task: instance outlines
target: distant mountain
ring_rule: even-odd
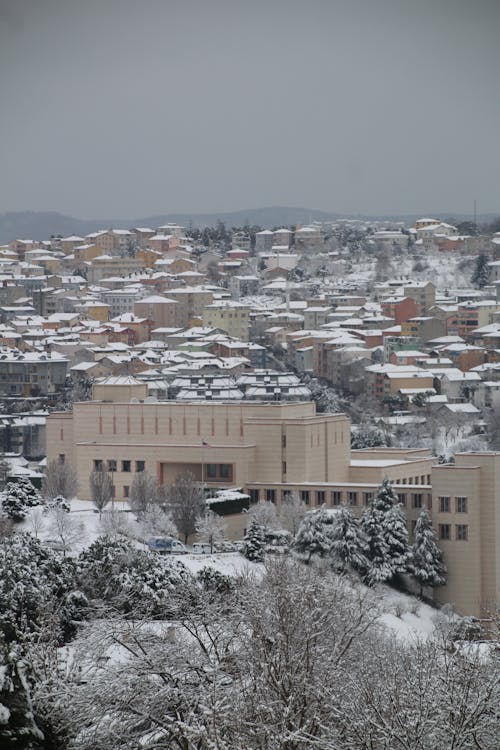
[[[323,221],[339,218],[336,214],[303,208],[277,207],[265,208],[226,212],[198,214],[178,213],[163,214],[131,219],[94,219],[84,220],[54,212],[12,212],[0,214],[0,244],[4,244],[16,239],[31,239],[40,240],[47,239],[52,235],[85,235],[91,232],[111,227],[116,228],[128,228],[141,226],[155,228],[165,223],[172,222],[195,227],[212,226],[221,220],[228,226],[241,226],[246,223],[267,227],[305,223],[316,220]]]
[[[68,216],[55,212],[11,212],[0,214],[0,244],[4,244],[16,239],[31,239],[38,240],[49,239],[51,235],[68,236],[74,234],[83,236],[94,231],[111,227],[117,228],[148,227],[155,228],[170,221],[188,227],[214,226],[220,220],[228,226],[256,225],[266,228],[304,224],[314,221],[327,221],[342,218],[351,218],[379,220],[395,220],[411,222],[420,215],[369,216],[365,215],[349,216],[337,213],[305,208],[291,207],[267,207],[226,212],[194,214],[184,213],[170,213],[132,219],[94,219],[84,220]],[[453,215],[457,221],[472,218],[468,215],[437,212],[433,212],[436,218],[445,219]],[[478,217],[478,222],[490,222],[495,218],[495,214],[485,214]]]

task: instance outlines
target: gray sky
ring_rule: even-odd
[[[471,212],[475,197],[480,212],[500,211],[500,0],[221,0],[0,0],[0,210],[53,210],[81,217],[137,217],[154,213],[217,211],[275,205],[294,205],[348,213]]]

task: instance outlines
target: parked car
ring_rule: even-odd
[[[155,551],[161,554],[187,554],[187,547],[181,542],[171,537],[152,537],[147,540],[147,546],[151,551]]]
[[[210,554],[212,551],[211,545],[208,543],[195,542],[192,546],[192,552],[196,554]]]

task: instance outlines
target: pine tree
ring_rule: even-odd
[[[477,257],[475,268],[470,281],[480,289],[490,283],[491,268],[488,264],[488,258],[486,254],[482,253]]]
[[[330,553],[332,560],[332,565],[334,569],[340,572],[344,572],[350,569],[363,573],[367,570],[368,562],[363,552],[363,548],[366,543],[361,537],[362,533],[359,523],[347,506],[343,506],[334,514],[334,521],[330,535],[331,546]]]
[[[428,511],[423,507],[416,524],[414,535],[414,543],[412,549],[412,573],[420,585],[420,596],[424,586],[437,587],[445,584],[445,580],[446,568],[442,560],[442,554],[437,542],[437,536],[432,524]]]
[[[300,525],[292,547],[297,556],[304,560],[308,564],[313,556],[325,557],[329,554],[331,543],[327,529],[327,526],[330,520],[324,508],[320,508],[316,510],[307,512]]]
[[[385,479],[379,489],[377,494],[361,519],[361,529],[363,533],[363,552],[367,558],[369,563],[365,578],[369,585],[379,582],[391,582],[396,575],[409,571],[411,556],[411,550],[408,543],[408,535],[404,515],[399,504],[397,496],[391,486],[389,480]]]
[[[3,643],[0,647],[0,747],[12,750],[41,750],[44,746],[44,735],[37,725],[34,718],[29,685],[24,664],[16,655],[15,649],[7,649]]]
[[[2,501],[2,513],[13,521],[16,522],[22,521],[28,515],[27,507],[24,498],[20,497],[17,493],[11,494],[6,494]]]
[[[264,550],[266,542],[266,537],[265,528],[252,518],[243,542],[242,553],[247,559],[256,562],[262,562],[264,558]]]

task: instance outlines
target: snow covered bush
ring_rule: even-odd
[[[241,552],[248,560],[255,562],[262,562],[264,558],[264,552],[266,541],[266,532],[265,527],[260,524],[253,518],[252,519],[244,537]]]
[[[175,608],[175,595],[192,578],[185,567],[180,561],[169,556],[161,556],[155,553],[135,548],[128,540],[116,538],[100,537],[79,556],[77,563],[77,579],[83,592],[92,600],[101,602],[128,616],[139,616],[166,617],[171,616]]]
[[[19,640],[43,626],[50,625],[54,631],[64,630],[67,624],[63,619],[62,607],[68,594],[76,588],[73,562],[64,559],[44,546],[32,534],[23,533],[14,535],[0,541],[0,635],[8,642]]]
[[[42,501],[40,495],[30,481],[23,478],[16,482],[9,482],[2,494],[2,501],[1,505],[3,514],[15,522],[22,521],[28,514],[28,508],[40,505]]]
[[[70,511],[70,505],[68,501],[63,495],[58,495],[53,498],[49,498],[45,503],[44,507],[44,511],[47,512],[55,509],[59,509],[67,513],[71,512]]]

